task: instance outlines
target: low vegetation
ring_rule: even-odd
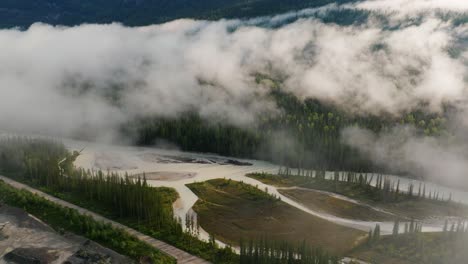
[[[332,178],[325,178],[325,171],[300,171],[299,175],[293,175],[290,169],[281,169],[278,175],[262,173],[249,174],[248,176],[267,184],[280,187],[291,187],[295,186],[303,188],[330,192],[345,196],[356,200],[365,204],[378,207],[401,217],[409,219],[413,218],[420,219],[435,216],[449,216],[464,217],[468,216],[468,206],[453,202],[450,197],[441,198],[443,197],[435,192],[426,192],[425,185],[418,185],[417,187],[410,185],[407,190],[401,189],[399,182],[392,182],[384,176],[378,174],[371,176],[364,174],[349,172],[335,172]],[[312,200],[312,194],[293,194],[288,189],[279,190],[285,194],[290,193],[292,197],[310,206],[315,206]],[[333,212],[333,206],[327,209]],[[370,182],[375,182],[375,186],[371,185]],[[334,210],[337,213],[345,213]]]
[[[198,215],[201,227],[209,233],[214,234],[216,238],[227,243],[238,245],[241,239],[256,239],[267,236],[270,241],[286,241],[290,243],[296,243],[303,240],[312,247],[321,247],[334,254],[341,254],[351,250],[366,234],[357,230],[337,225],[306,213],[287,204],[266,192],[248,184],[229,180],[216,179],[205,182],[189,184],[188,187],[199,197],[199,201],[195,204],[194,209]]]
[[[468,242],[468,234],[463,225],[455,225],[448,228],[443,232],[435,233],[423,233],[416,231],[410,232],[410,230],[402,234],[383,236],[369,243],[363,244],[352,252],[351,255],[357,258],[371,263],[388,264],[435,264],[458,263],[465,263],[468,258],[468,253],[465,246]]]
[[[351,202],[347,200],[338,198],[331,195],[310,189],[279,189],[278,191],[285,196],[301,203],[313,210],[320,211],[336,216],[344,218],[366,221],[392,221],[396,218],[394,215],[377,210],[369,206]]]

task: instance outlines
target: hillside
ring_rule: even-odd
[[[146,25],[164,22],[180,18],[193,18],[210,19],[251,17],[269,15],[311,7],[315,7],[337,2],[344,3],[353,0],[340,0],[336,1],[330,0],[241,0],[204,0],[200,1],[190,0],[174,0],[170,1],[156,0],[120,0],[116,1],[106,0],[86,0],[82,1],[72,0],[36,0],[32,1],[26,0],[8,0],[0,2],[0,28],[20,27],[25,28],[36,22],[40,22],[57,25],[75,25],[85,23],[103,23],[120,22],[127,25],[133,26]]]

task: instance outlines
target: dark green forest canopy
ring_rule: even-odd
[[[422,111],[415,111],[404,113],[398,116],[391,115],[383,116],[351,114],[331,104],[322,103],[313,99],[300,100],[294,95],[284,92],[278,87],[271,90],[270,96],[279,109],[279,113],[262,114],[258,116],[256,123],[246,127],[241,127],[227,124],[221,121],[208,121],[195,114],[189,113],[178,118],[144,117],[123,126],[122,133],[126,136],[132,136],[137,144],[144,145],[152,145],[161,140],[168,141],[187,151],[206,152],[238,157],[262,159],[289,166],[318,169],[389,172],[387,168],[383,168],[374,164],[357,150],[350,147],[343,142],[342,131],[349,127],[359,127],[367,129],[377,134],[389,131],[393,128],[405,125],[415,127],[418,134],[426,136],[438,136],[447,134],[446,126],[447,120],[445,114],[433,114]],[[408,173],[394,170],[390,172],[401,173]]]
[[[161,23],[180,18],[214,19],[229,18],[247,18],[270,15],[312,7],[317,7],[332,3],[340,3],[354,2],[354,0],[234,0],[113,0],[5,0],[0,2],[0,27],[8,28],[13,27],[21,27],[26,28],[36,22],[41,22],[56,25],[76,25],[86,23],[105,23],[118,22],[132,26],[137,26]]]

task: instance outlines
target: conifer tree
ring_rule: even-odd
[[[393,231],[392,232],[393,236],[395,236],[396,237],[399,233],[399,219],[396,219],[394,223]]]

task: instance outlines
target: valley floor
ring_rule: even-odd
[[[358,230],[338,225],[306,213],[291,206],[255,187],[244,183],[228,180],[216,179],[205,182],[189,184],[189,188],[201,199],[195,204],[194,209],[198,216],[201,227],[210,233],[215,234],[216,238],[233,245],[237,245],[241,239],[254,239],[267,238],[273,240],[295,243],[303,241],[314,247],[320,247],[336,254],[342,254],[350,250],[366,237],[366,233]]]
[[[468,241],[468,236],[465,234],[460,234],[448,232],[444,233],[439,232],[437,233],[429,233],[407,234],[400,235],[396,237],[392,236],[384,236],[378,241],[370,245],[365,244],[355,249],[350,255],[357,258],[370,263],[387,264],[440,264],[467,263],[468,253],[466,250],[466,244]]]
[[[434,221],[439,221],[445,218],[463,218],[468,217],[468,206],[460,203],[456,203],[452,201],[431,199],[417,197],[417,195],[410,197],[401,194],[398,199],[393,199],[394,193],[387,199],[382,199],[380,191],[373,187],[345,182],[335,182],[332,180],[308,179],[303,176],[283,176],[261,173],[263,174],[249,174],[248,176],[264,183],[276,186],[279,192],[289,198],[306,206],[311,209],[320,211],[343,218],[366,221],[394,221],[395,219],[408,220],[415,219],[429,222]]]

